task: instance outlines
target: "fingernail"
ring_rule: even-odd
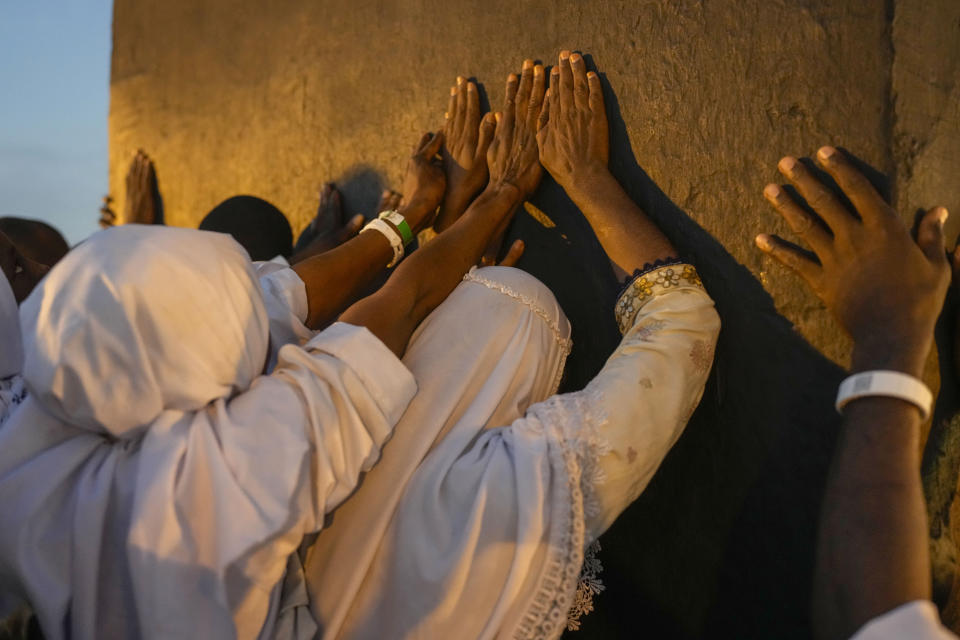
[[[474,83],[470,81],[467,85],[467,87],[469,92],[473,92],[476,91],[476,87]]]
[[[936,213],[937,219],[941,227],[942,227],[948,218],[949,214],[948,210],[946,208],[941,206],[938,209]]]
[[[534,66],[532,65],[534,64],[532,60],[527,59],[523,61],[522,66],[522,70],[527,70]]]
[[[460,76],[459,75],[456,79],[457,85],[462,85],[464,81],[464,78]]]
[[[456,87],[451,87],[450,91],[450,95],[452,96],[456,94],[457,90]]]
[[[551,68],[551,77],[558,77],[560,73],[559,68],[555,66]]]
[[[757,247],[763,251],[769,251],[773,249],[773,244],[771,239],[769,235],[765,234],[760,234],[756,236],[755,241]]]
[[[515,82],[517,81],[517,77],[516,75],[511,73],[511,74],[508,75],[508,82]]]
[[[764,189],[763,193],[766,198],[775,202],[779,202],[782,191],[778,185],[772,184],[768,184]]]
[[[567,61],[570,56],[570,52],[565,50],[561,51],[559,57],[561,61]]]
[[[497,123],[499,123],[501,121],[502,115],[500,112],[497,112],[494,117],[495,117],[496,124]]]
[[[783,172],[792,177],[794,174],[796,169],[797,161],[795,158],[788,156],[781,159],[778,165]]]
[[[535,76],[539,76],[543,74],[543,69],[542,65],[536,65],[534,68],[534,72]]]
[[[823,146],[818,151],[818,158],[826,164],[832,163],[835,159],[836,149],[831,146]]]
[[[450,118],[450,116],[449,112],[445,112],[444,116],[446,120]]]
[[[581,61],[582,57],[579,53],[573,53],[570,58],[572,62],[577,63]]]
[[[597,74],[595,72],[591,71],[587,73],[587,77],[590,79],[595,79],[597,78]]]

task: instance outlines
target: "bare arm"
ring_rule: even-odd
[[[819,220],[797,204],[778,185],[768,185],[764,193],[792,228],[814,251],[818,259],[779,238],[761,234],[756,245],[798,273],[822,299],[854,340],[852,371],[888,369],[920,377],[950,277],[943,242],[944,208],[932,210],[921,220],[916,244],[897,215],[841,153],[827,146],[818,152],[818,161],[833,177],[859,212],[859,220],[795,158],[781,159],[780,170],[819,214]],[[919,474],[919,410],[895,398],[873,397],[853,401],[846,409],[823,500],[814,578],[813,610],[815,631],[822,638],[847,638],[875,617],[910,601],[930,598],[931,582],[926,515]]]
[[[608,169],[609,135],[601,84],[595,72],[588,73],[582,56],[563,51],[551,74],[550,86],[541,116],[538,135],[541,162],[584,214],[596,234],[620,278],[649,262],[676,255],[676,250],[658,228],[629,197]]]
[[[393,257],[393,251],[388,240],[379,232],[367,231],[336,248],[294,264],[292,268],[304,282],[308,301],[308,313],[307,326],[316,329],[329,323],[366,289],[377,275],[389,264]],[[444,192],[445,180],[436,157],[443,140],[443,134],[426,134],[414,150],[408,164],[404,185],[407,200],[400,210],[415,234],[429,223]]]

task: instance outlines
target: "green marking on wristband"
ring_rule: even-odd
[[[411,229],[409,225],[403,218],[397,226],[401,234],[404,247],[408,246],[413,240],[413,234]]]

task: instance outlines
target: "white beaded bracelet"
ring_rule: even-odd
[[[361,233],[369,229],[375,230],[383,234],[389,242],[394,252],[394,258],[386,267],[394,267],[404,255],[404,249],[403,240],[399,233],[391,226],[379,218],[375,218],[366,224],[361,231]]]
[[[927,386],[920,380],[910,375],[895,371],[881,370],[874,370],[851,375],[842,382],[839,388],[835,406],[839,413],[850,402],[856,399],[871,396],[882,396],[898,398],[913,404],[919,408],[924,420],[930,415],[933,402],[933,395]]]

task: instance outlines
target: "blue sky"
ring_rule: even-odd
[[[101,197],[106,193],[108,176],[107,129],[111,40],[112,0],[0,0],[0,155],[0,214],[43,219],[60,229],[72,244],[96,230]]]

